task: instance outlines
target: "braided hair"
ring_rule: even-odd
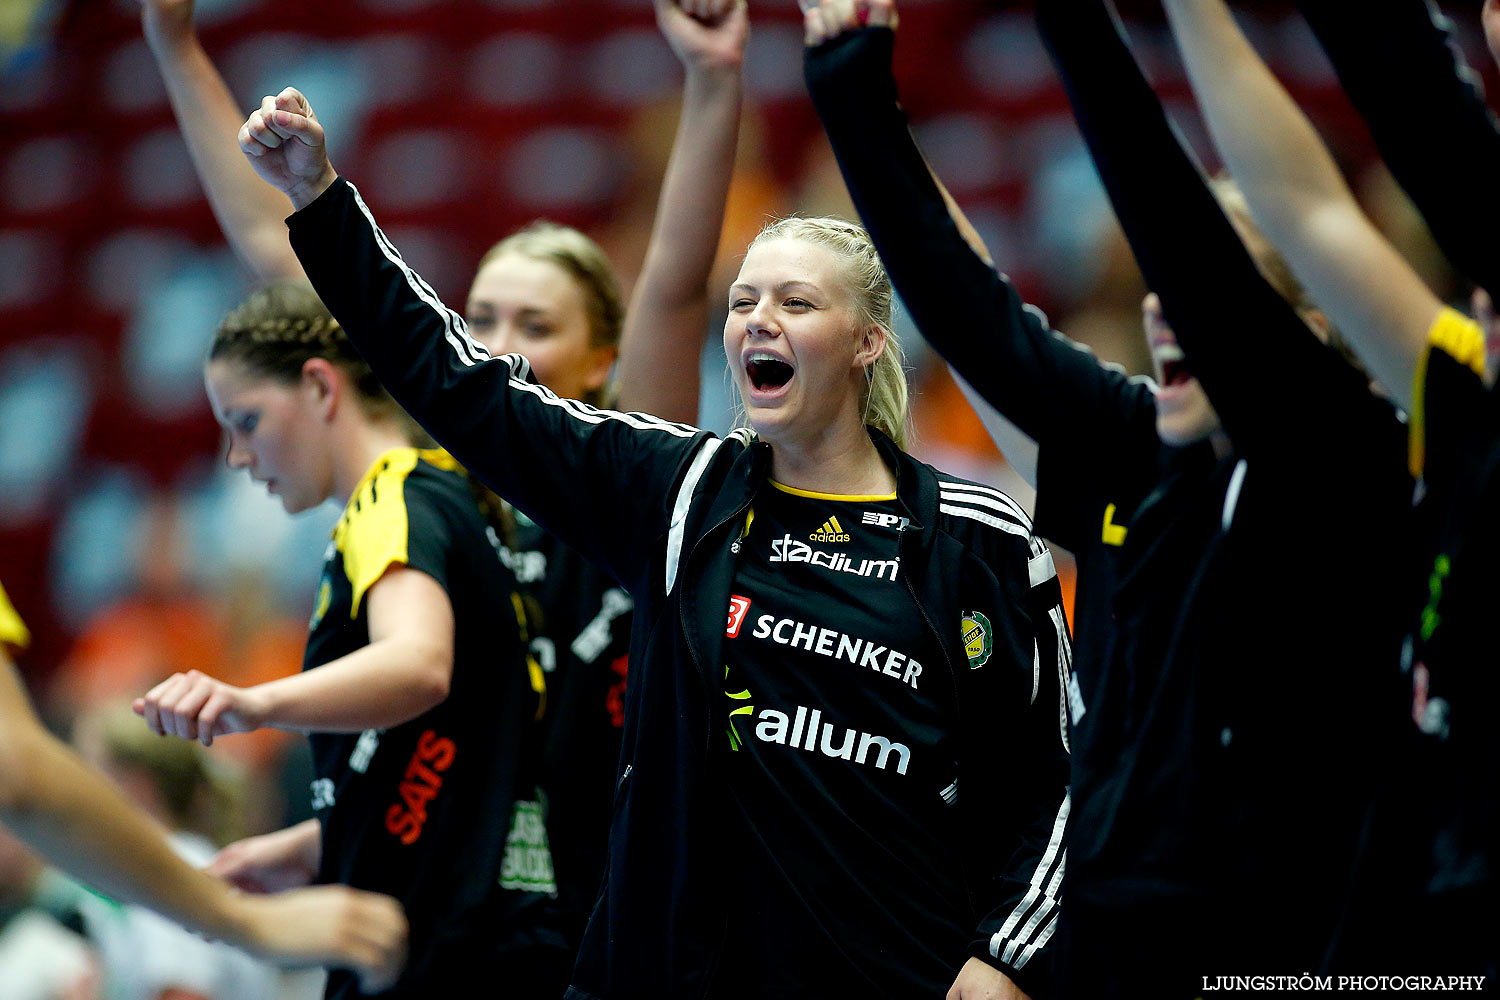
[[[236,362],[255,374],[288,384],[298,382],[306,361],[321,357],[343,370],[350,378],[361,406],[369,416],[397,419],[412,425],[412,430],[422,436],[413,438],[413,443],[426,444],[429,440],[392,399],[310,286],[301,281],[283,280],[266,285],[249,295],[220,322],[207,359]]]
[[[250,294],[221,321],[208,354],[208,361],[226,361],[241,365],[254,374],[287,384],[299,381],[304,364],[312,358],[322,358],[339,367],[351,378],[360,407],[371,417],[396,420],[410,443],[417,448],[436,448],[436,443],[390,396],[308,283],[294,280],[281,280],[265,286]],[[508,545],[516,533],[514,519],[503,500],[463,470],[476,503],[485,520],[493,526]]]

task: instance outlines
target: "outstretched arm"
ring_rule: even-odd
[[[290,219],[291,241],[315,289],[390,393],[467,469],[543,527],[603,567],[634,592],[649,581],[675,581],[675,568],[657,559],[672,523],[678,485],[690,491],[707,466],[718,443],[708,433],[647,415],[619,413],[560,398],[531,380],[529,363],[517,354],[494,359],[470,336],[466,325],[400,257],[353,186],[337,177],[324,152],[323,131],[303,96],[290,88],[274,98],[271,112],[255,112],[240,131],[240,143],[259,175],[288,196],[298,213]]]
[[[1383,160],[1426,220],[1441,248],[1455,267],[1480,286],[1500,290],[1500,255],[1493,247],[1491,236],[1500,226],[1500,194],[1494,179],[1500,172],[1500,131],[1481,91],[1479,80],[1451,35],[1452,23],[1425,0],[1388,0],[1365,10],[1338,0],[1303,0],[1298,4],[1329,57],[1347,94],[1370,128]],[[1486,24],[1500,27],[1500,10],[1492,0],[1485,7]]]
[[[269,727],[306,732],[355,732],[396,726],[439,704],[447,697],[452,676],[454,623],[449,596],[433,577],[402,565],[392,565],[368,591],[369,645],[314,669],[247,688],[234,687],[197,671],[175,674],[135,701],[135,708],[155,733],[199,740],[208,747],[217,736]]]
[[[889,0],[844,1],[810,8],[806,15],[806,81],[853,200],[903,301],[925,338],[1008,427],[987,420],[1008,458],[1031,480],[1035,477],[1036,452],[1070,444],[1111,447],[1121,433],[1155,450],[1154,411],[1147,391],[1051,330],[1041,312],[1023,302],[1007,279],[995,270],[972,228],[936,181],[911,136],[891,72],[894,12]],[[857,27],[863,9],[868,27]]]
[[[1041,0],[1037,7],[1038,26],[1065,85],[1075,118],[1149,288],[1158,294],[1167,320],[1236,448],[1246,454],[1305,455],[1311,441],[1344,443],[1350,433],[1365,433],[1382,410],[1371,398],[1364,378],[1318,341],[1294,307],[1265,279],[1173,128],[1131,53],[1107,0]],[[1282,400],[1268,406],[1265,380],[1273,372]],[[1320,456],[1331,449],[1318,445]]]
[[[1221,156],[1243,190],[1255,220],[1313,298],[1355,348],[1375,376],[1404,408],[1412,406],[1414,377],[1425,350],[1428,332],[1443,305],[1365,216],[1314,129],[1244,37],[1222,0],[1163,0],[1184,57],[1192,85]]]
[[[275,192],[260,183],[231,138],[245,118],[222,77],[202,47],[193,24],[194,0],[140,0],[143,32],[163,78],[174,113],[198,175],[219,225],[234,251],[260,281],[303,277],[302,269],[290,247],[283,222],[285,206]]]
[[[745,0],[701,0],[689,14],[677,0],[655,0],[657,23],[683,64],[686,73],[680,122],[663,182],[658,208],[642,269],[627,310],[621,335],[618,377],[620,409],[651,413],[669,420],[696,423],[699,397],[698,360],[709,315],[708,281],[716,255],[734,163],[742,94],[741,65],[749,28]]]
[[[326,964],[359,969],[367,990],[391,985],[404,962],[407,927],[399,905],[390,898],[330,885],[261,898],[236,894],[227,884],[188,865],[170,848],[163,829],[133,806],[111,785],[44,729],[32,710],[0,636],[0,821],[55,864],[116,899],[148,906],[194,930],[217,937],[285,965]]]

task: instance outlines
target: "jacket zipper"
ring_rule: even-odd
[[[741,518],[753,503],[753,494],[734,512],[716,524],[693,544],[680,576],[681,586],[685,584],[694,559],[703,541],[729,524]],[[698,651],[690,640],[691,633],[684,603],[679,599],[679,620],[692,662],[701,675],[704,669]],[[705,745],[705,752],[711,751],[716,714],[713,707],[712,689],[710,691],[708,724]]]
[[[685,585],[696,554],[703,541],[742,517],[752,504],[754,498],[752,494],[739,508],[712,527],[694,542],[683,565],[679,580]],[[729,923],[729,914],[726,908],[723,914],[722,926],[718,945],[713,951],[711,961],[705,973],[703,990],[700,995],[700,1000],[706,1000],[712,991],[717,972],[728,937]],[[692,641],[685,605],[679,600],[679,620],[692,662],[701,675],[703,670],[700,656]],[[716,716],[712,688],[707,700],[710,706],[704,752],[711,753]]]

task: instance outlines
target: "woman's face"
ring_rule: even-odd
[[[598,391],[606,382],[617,351],[613,345],[594,345],[583,288],[560,265],[514,253],[505,253],[483,266],[475,277],[466,307],[466,319],[471,335],[488,349],[492,357],[515,352],[527,357],[539,381],[561,397],[579,399]]]
[[[1221,429],[1220,421],[1200,383],[1191,373],[1185,357],[1163,315],[1159,299],[1154,292],[1143,299],[1143,326],[1159,389],[1156,396],[1158,434],[1168,445],[1183,446],[1195,443]]]
[[[293,385],[252,372],[238,362],[220,359],[209,362],[205,370],[205,386],[215,417],[227,436],[226,464],[233,469],[246,469],[253,481],[265,484],[268,493],[278,496],[288,513],[297,513],[321,504],[333,494],[333,463],[323,417],[323,392],[310,376]]]
[[[814,242],[790,238],[763,241],[751,247],[729,292],[729,310],[723,335],[726,358],[753,428],[764,439],[773,443],[817,437],[841,420],[859,420],[865,372],[885,347],[884,333],[877,328],[859,330],[853,298],[842,275],[842,263],[835,251]]]

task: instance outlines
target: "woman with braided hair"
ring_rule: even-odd
[[[419,447],[425,437],[384,391],[310,288],[286,281],[256,292],[222,322],[209,353],[204,378],[214,413],[227,434],[229,466],[244,469],[295,514],[335,497],[346,505],[328,546],[302,673],[244,689],[194,671],[172,676],[135,703],[154,732],[202,741],[268,726],[310,733],[315,764],[314,820],[227,847],[209,867],[247,890],[268,892],[317,881],[377,888],[401,900],[412,920],[411,962],[389,997],[452,995],[481,975],[521,997],[558,995],[572,954],[537,914],[549,904],[550,866],[520,845],[537,842],[538,806],[533,802],[544,691],[541,672],[527,652],[527,620],[514,577],[498,557],[498,539],[466,474],[444,451]],[[355,977],[336,971],[329,978],[328,997],[356,996]]]
[[[614,269],[599,245],[574,228],[539,221],[499,241],[479,260],[463,311],[471,334],[497,356],[513,352],[525,355],[542,381],[564,397],[691,423],[698,411],[697,359],[709,321],[708,282],[723,222],[737,138],[742,86],[741,65],[749,27],[744,0],[654,0],[657,24],[684,68],[681,116],[648,247],[627,309]],[[613,577],[549,532],[518,515],[502,555],[541,609],[531,631],[534,654],[546,671],[549,691],[541,781],[546,797],[547,833],[567,935],[576,941],[598,895],[620,756],[632,599]],[[193,0],[140,0],[143,29],[206,194],[226,237],[243,263],[260,281],[304,277],[283,226],[284,204],[247,166],[233,138],[245,117],[196,35]]]

